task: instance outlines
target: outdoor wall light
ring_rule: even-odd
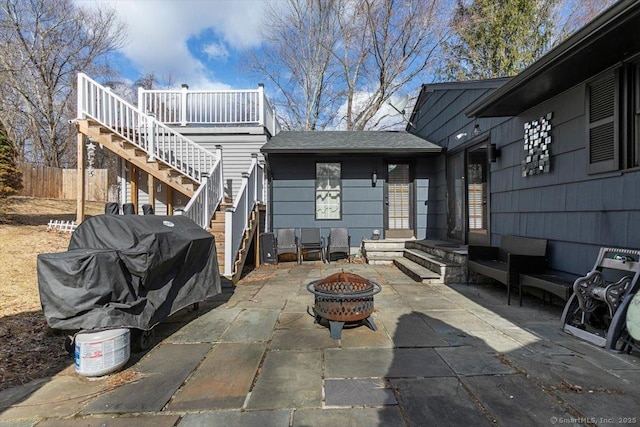
[[[496,144],[494,143],[493,143],[489,145],[488,153],[489,161],[492,163],[496,162],[497,158],[499,158],[501,154],[501,150],[497,148]]]
[[[480,126],[477,122],[474,126],[473,133],[474,136],[476,136],[480,135],[481,131]]]
[[[371,176],[371,181],[372,187],[376,187],[377,181],[377,170],[373,168]]]

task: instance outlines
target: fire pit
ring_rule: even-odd
[[[340,272],[319,280],[311,282],[307,285],[307,290],[315,295],[315,304],[313,308],[313,315],[317,323],[322,324],[325,319],[329,324],[331,338],[340,339],[342,330],[345,324],[353,325],[364,324],[375,331],[377,328],[371,316],[374,308],[373,296],[381,291],[381,285],[355,274]]]

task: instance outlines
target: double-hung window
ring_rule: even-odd
[[[597,173],[627,169],[640,166],[640,61],[636,60],[608,71],[587,83],[586,102],[586,114],[588,147],[588,173]]]
[[[315,218],[319,220],[328,219],[341,219],[341,164],[337,162],[325,163],[317,162],[316,167],[315,192]]]

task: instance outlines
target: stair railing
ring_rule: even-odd
[[[252,161],[248,172],[242,174],[242,183],[240,189],[232,207],[226,209],[225,216],[225,252],[224,275],[228,277],[232,276],[234,272],[234,264],[238,256],[244,234],[248,230],[250,217],[251,214],[257,204],[266,202],[264,195],[264,168],[258,161],[257,154],[252,154]]]
[[[216,154],[217,160],[212,169],[207,173],[202,175],[202,183],[188,203],[183,211],[183,215],[187,216],[203,228],[207,230],[210,226],[211,219],[218,208],[224,197],[224,186],[222,162],[222,145],[216,145]]]
[[[110,130],[124,138],[147,154],[150,160],[158,160],[173,168],[198,183],[202,183],[203,174],[210,173],[213,169],[218,160],[215,155],[157,120],[121,98],[83,73],[78,73],[78,118],[89,117],[97,121]]]

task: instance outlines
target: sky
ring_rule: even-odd
[[[171,80],[171,86],[177,88],[183,83],[187,83],[191,89],[254,89],[260,82],[241,70],[241,63],[248,50],[260,46],[260,28],[267,2],[276,0],[75,0],[77,5],[89,7],[108,6],[114,8],[120,18],[127,26],[127,43],[115,56],[113,60],[122,77],[133,82],[145,74],[153,72],[161,81]]]

